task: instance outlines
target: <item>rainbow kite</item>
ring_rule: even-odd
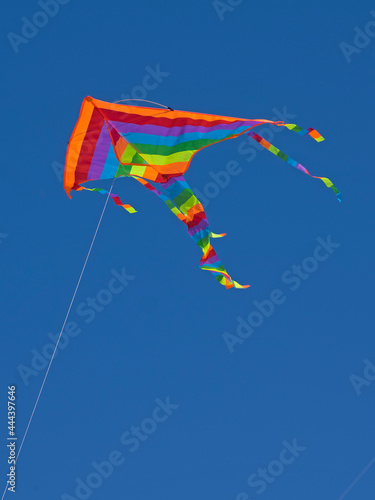
[[[280,151],[253,131],[255,127],[264,123],[280,126],[284,126],[300,135],[309,135],[318,142],[325,139],[314,129],[304,129],[293,124],[286,124],[280,121],[245,119],[165,109],[114,104],[87,97],[83,101],[79,117],[69,142],[66,158],[64,178],[64,187],[69,197],[71,190],[80,190],[84,189],[110,195],[116,204],[121,206],[131,213],[137,212],[130,205],[122,203],[119,197],[100,188],[86,188],[82,184],[88,181],[103,179],[114,179],[120,177],[132,177],[162,199],[168,207],[187,227],[188,233],[204,253],[199,265],[202,269],[210,271],[219,282],[227,288],[245,288],[232,279],[220,261],[211,244],[211,238],[225,236],[215,234],[210,231],[208,221],[203,208],[186,181],[183,175],[187,170],[195,153],[202,149],[215,143],[234,138],[246,133],[271,152],[294,167],[313,177],[321,179],[327,187],[332,188],[340,202],[341,194],[328,178],[312,176],[303,166]],[[152,181],[157,187],[147,182]]]

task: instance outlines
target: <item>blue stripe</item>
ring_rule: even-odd
[[[188,189],[191,191],[190,187],[187,182],[180,181],[176,181],[176,182],[164,190],[168,195],[168,197],[172,200],[176,198],[184,189]]]
[[[288,157],[287,162],[289,164],[293,166],[293,167],[297,167],[297,161],[293,160],[293,159]]]
[[[193,240],[197,243],[201,240],[209,235],[209,231],[208,228],[205,229],[196,233],[192,235],[190,235]]]
[[[221,130],[211,131],[204,134],[202,133],[187,133],[176,137],[174,136],[160,136],[151,134],[133,133],[121,134],[126,141],[132,144],[162,145],[167,146],[173,146],[180,143],[203,139],[212,140],[221,140],[234,134],[238,134],[243,130],[250,128],[246,125],[237,128],[236,130]]]
[[[216,268],[223,266],[222,262],[219,260],[217,261],[216,261],[212,263],[206,263],[201,266],[203,268],[204,266],[211,267],[218,267]]]
[[[116,176],[119,164],[118,158],[117,160],[113,147],[111,146],[108,153],[103,169],[100,179],[110,179]]]

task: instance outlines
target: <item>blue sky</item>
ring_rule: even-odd
[[[0,242],[2,294],[1,309],[1,419],[0,482],[3,489],[7,472],[7,385],[16,385],[18,441],[23,435],[42,382],[53,340],[60,330],[106,198],[87,192],[75,192],[69,201],[60,178],[67,144],[85,95],[108,101],[140,96],[182,110],[250,118],[279,119],[316,129],[327,139],[320,144],[284,130],[266,132],[277,147],[306,166],[312,174],[330,178],[344,192],[341,205],[329,189],[242,138],[212,146],[195,156],[186,177],[190,184],[207,198],[206,211],[213,231],[229,233],[214,245],[226,268],[238,282],[252,285],[248,290],[226,290],[198,266],[200,252],[182,225],[155,196],[129,179],[117,179],[113,190],[139,211],[132,216],[109,202],[68,321],[69,331],[52,366],[17,466],[17,500],[132,498],[136,500],[210,498],[233,500],[279,499],[368,500],[375,486],[374,444],[375,344],[373,333],[374,240],[373,95],[375,40],[375,15],[373,2],[230,1],[155,2],[148,0],[134,2],[74,0],[44,4],[49,14],[35,1],[21,0],[6,4],[0,22],[3,96]],[[145,75],[157,72],[154,89],[144,89]],[[236,167],[236,174],[225,175],[229,164]]]

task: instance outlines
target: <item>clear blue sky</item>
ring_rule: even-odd
[[[373,235],[375,30],[374,2],[225,1],[227,9],[209,0],[171,1],[139,0],[135,2],[71,0],[41,16],[42,6],[35,1],[19,0],[5,4],[1,18],[2,101],[1,222],[0,228],[1,284],[0,485],[3,490],[8,471],[6,404],[8,384],[17,386],[17,436],[21,439],[45,373],[42,352],[49,353],[52,336],[60,329],[106,198],[92,193],[75,192],[69,201],[58,176],[68,141],[85,95],[113,102],[131,95],[157,101],[178,109],[248,118],[281,119],[319,130],[327,140],[319,144],[285,130],[271,133],[275,145],[307,167],[312,174],[329,177],[344,193],[339,205],[332,191],[268,153],[238,139],[207,148],[195,156],[186,177],[192,187],[211,196],[206,211],[213,231],[229,233],[214,246],[233,279],[252,286],[247,290],[226,290],[198,266],[200,252],[181,224],[156,197],[129,178],[116,181],[114,191],[139,211],[133,216],[109,203],[70,316],[70,337],[54,361],[17,467],[17,496],[18,500],[134,499],[317,500],[369,500],[375,487],[375,445],[374,239]],[[209,184],[231,162],[239,163],[226,187]],[[271,295],[278,300],[273,313],[250,314]],[[148,73],[158,71],[158,84],[147,90],[143,86]],[[225,341],[238,330],[241,336],[230,351]],[[251,334],[249,320],[262,322]],[[93,467],[110,459],[119,465]],[[335,246],[318,248],[330,237]],[[125,273],[126,287],[115,276]],[[90,298],[106,304],[89,306]],[[371,34],[359,36],[355,26]],[[77,477],[89,486],[78,488]],[[308,271],[297,271],[302,263]]]

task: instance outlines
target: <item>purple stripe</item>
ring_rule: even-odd
[[[298,163],[297,164],[296,168],[302,171],[307,174],[308,174],[308,172],[305,167],[302,167],[304,166]]]
[[[170,178],[167,182],[163,183],[162,188],[165,189],[169,188],[172,185],[176,182],[180,181],[185,182],[186,182],[185,178],[182,176],[178,176]]]
[[[87,178],[100,178],[102,172],[108,155],[109,150],[111,146],[111,141],[109,133],[107,127],[104,122],[99,137],[95,146],[95,150],[92,158],[90,167],[88,173]]]
[[[208,223],[207,219],[202,219],[199,224],[193,227],[188,229],[188,234],[191,236],[198,232],[199,232],[207,228],[209,224]]]
[[[249,128],[264,122],[253,120],[247,120],[245,121],[239,121],[227,124],[222,124],[210,127],[200,126],[186,125],[182,127],[166,127],[158,125],[137,125],[132,123],[114,122],[109,121],[120,133],[141,133],[159,136],[179,136],[184,133],[205,133],[220,130],[235,130],[240,127],[245,125],[249,127]]]
[[[219,259],[217,255],[216,254],[209,259],[201,263],[202,266],[212,264],[219,261]]]
[[[101,175],[103,171],[103,164],[101,165],[94,165],[91,163],[89,171],[87,175],[87,180],[96,180],[100,179]]]

